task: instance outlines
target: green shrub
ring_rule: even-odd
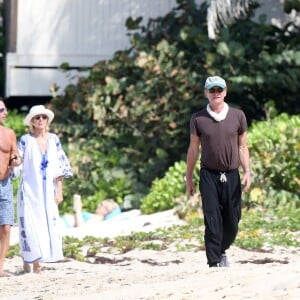
[[[252,170],[254,174],[252,187],[249,193],[244,195],[245,204],[249,206],[256,205],[260,205],[268,207],[275,207],[280,204],[284,205],[288,203],[292,203],[299,208],[300,202],[299,198],[300,192],[300,180],[299,176],[300,164],[300,142],[299,138],[300,132],[300,116],[296,115],[292,116],[284,113],[268,121],[262,121],[253,123],[248,134],[248,141],[251,157]]]
[[[81,195],[84,209],[91,212],[94,212],[99,202],[108,198],[112,198],[121,205],[126,196],[133,195],[132,190],[132,186],[135,180],[131,174],[127,171],[127,163],[118,149],[112,146],[109,152],[103,152],[101,148],[102,142],[98,139],[94,138],[89,140],[80,141],[77,143],[69,143],[67,151],[70,159],[74,174],[73,177],[64,181],[64,201],[60,207],[61,214],[68,211],[72,208],[72,202],[73,196],[76,192]],[[140,204],[130,203],[129,208],[136,208]]]
[[[173,208],[176,205],[175,198],[185,193],[186,188],[184,179],[186,172],[186,165],[185,161],[175,162],[174,166],[170,167],[163,178],[159,179],[158,178],[153,181],[148,195],[141,199],[141,211],[146,214],[148,214]],[[198,172],[195,172],[195,184],[197,184],[199,180]]]
[[[10,128],[13,129],[17,137],[18,138],[26,132],[26,127],[24,124],[25,113],[18,113],[18,111],[14,110],[9,110],[8,113],[7,120],[6,118],[5,126]]]

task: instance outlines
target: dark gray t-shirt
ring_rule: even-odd
[[[194,114],[193,115],[190,121],[190,133],[199,136],[202,150],[201,157],[201,167],[207,167],[207,168],[219,171],[225,171],[237,169],[239,165],[239,160],[238,137],[247,130],[247,123],[246,118],[242,110],[241,110],[230,107],[228,113],[225,119],[219,122],[215,121],[207,112],[206,108]]]

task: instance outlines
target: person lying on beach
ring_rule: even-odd
[[[73,203],[74,214],[67,214],[60,216],[60,220],[64,227],[67,228],[78,227],[95,222],[103,221],[111,219],[121,214],[121,210],[118,204],[114,200],[110,199],[105,200],[99,203],[96,209],[95,213],[86,212],[82,210],[82,204],[81,199],[79,195],[74,195],[74,205]]]

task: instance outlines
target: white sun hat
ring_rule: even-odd
[[[48,118],[48,123],[49,125],[52,121],[54,117],[54,113],[50,110],[44,107],[46,106],[42,105],[34,105],[36,106],[32,106],[29,112],[26,116],[24,120],[24,124],[27,126],[30,126],[30,122],[32,119],[34,117],[38,115],[46,115]]]

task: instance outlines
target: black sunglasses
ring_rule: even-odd
[[[43,119],[44,120],[49,118],[45,115],[38,115],[33,118],[36,120]]]
[[[211,88],[208,90],[210,94],[211,93],[220,93],[224,91],[224,89],[220,87],[214,87],[212,88]]]
[[[8,110],[6,109],[8,108],[4,107],[0,109],[0,113],[2,113]]]

